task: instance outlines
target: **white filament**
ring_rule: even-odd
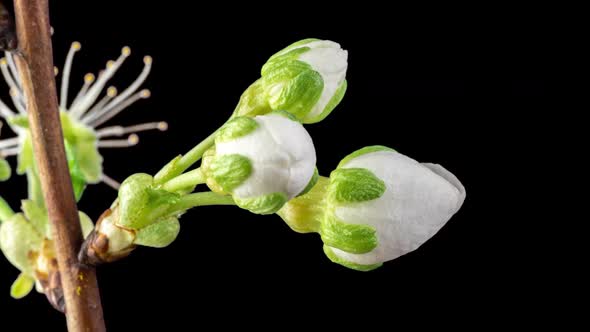
[[[75,53],[80,50],[81,46],[80,42],[73,42],[68,52],[64,66],[62,77],[61,85],[60,102],[60,109],[66,109],[67,105],[68,92],[70,72],[71,72],[71,67],[73,62],[73,58]]]
[[[167,122],[149,122],[151,123],[146,123],[134,125],[126,127],[120,126],[114,126],[102,128],[96,131],[97,137],[121,136],[126,134],[135,133],[143,131],[152,130],[159,129],[157,130],[163,131],[167,130],[168,126]]]

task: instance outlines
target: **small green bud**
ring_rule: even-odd
[[[346,89],[347,51],[341,49],[339,44],[327,40],[307,39],[295,43],[272,56],[262,68],[261,73],[262,77],[248,88],[242,96],[239,103],[234,112],[234,116],[253,116],[266,114],[272,111],[281,110],[287,111],[295,116],[301,123],[314,123],[322,120],[337,106],[344,96]]]

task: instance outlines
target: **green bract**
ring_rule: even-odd
[[[321,121],[335,108],[342,99],[346,90],[347,52],[341,49],[339,44],[329,41],[314,39],[305,39],[291,45],[270,57],[261,70],[261,78],[251,85],[243,94],[233,116],[253,116],[265,114],[275,110],[283,110],[293,114],[301,123],[313,123]]]

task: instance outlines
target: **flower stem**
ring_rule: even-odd
[[[220,205],[236,205],[232,197],[228,195],[227,196],[218,194],[214,192],[200,192],[186,195],[180,198],[180,200],[175,207],[175,211],[183,211],[195,207],[199,206]]]
[[[184,155],[175,163],[171,169],[168,169],[167,165],[158,172],[155,176],[155,181],[159,184],[165,183],[178,176],[195,163],[200,160],[203,155],[208,149],[214,145],[215,136],[219,130],[218,128],[216,131],[211,134],[201,142]]]
[[[19,49],[16,59],[24,94],[27,98],[26,106],[32,137],[35,161],[38,169],[41,187],[51,226],[65,303],[66,317],[69,332],[93,331],[106,331],[103,316],[96,276],[93,268],[78,264],[77,253],[82,242],[82,233],[65,152],[64,141],[57,100],[52,53],[48,0],[14,0],[15,16]]]
[[[174,192],[192,188],[197,185],[205,182],[205,178],[200,168],[195,169],[180,175],[163,184],[162,189],[172,192]]]
[[[15,213],[6,201],[0,196],[0,224],[5,221],[9,219],[11,216],[15,214]]]

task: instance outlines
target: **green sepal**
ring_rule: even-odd
[[[242,116],[234,118],[223,125],[217,134],[215,140],[216,143],[225,142],[233,140],[237,138],[245,136],[251,133],[258,127],[258,123],[254,119],[247,117]]]
[[[293,114],[283,110],[275,110],[268,114],[271,115],[278,115],[286,118],[291,120],[295,122],[296,122],[300,121]]]
[[[342,159],[336,168],[340,168],[344,166],[350,161],[355,158],[368,153],[384,151],[389,152],[395,152],[395,150],[391,148],[384,146],[379,145],[376,145],[372,146],[368,146],[355,151],[351,153]]]
[[[313,38],[307,38],[293,43],[279,51],[272,56],[271,56],[267,62],[273,60],[278,57],[283,56],[289,53],[289,51],[296,49],[300,49],[303,47],[302,46],[315,41],[319,41],[319,39]],[[305,47],[306,51],[309,50],[309,47]]]
[[[22,142],[21,149],[17,157],[17,169],[16,171],[18,175],[22,175],[28,170],[34,170],[34,166],[35,164],[34,160],[32,143],[31,136],[29,130],[24,135],[23,141]]]
[[[282,193],[273,193],[271,194],[263,195],[251,198],[243,198],[233,197],[236,205],[253,213],[262,215],[276,213],[287,201],[287,196]]]
[[[180,155],[178,155],[162,168],[154,177],[154,183],[155,185],[159,185],[164,183],[171,179],[173,174],[178,174],[177,170],[178,166],[177,165],[178,161],[183,157]]]
[[[51,235],[48,216],[45,208],[39,205],[35,201],[31,200],[21,200],[21,208],[26,217],[37,233],[47,238],[51,239]]]
[[[28,295],[33,288],[35,284],[35,279],[32,277],[22,272],[13,283],[11,286],[10,295],[15,299],[20,299]]]
[[[79,201],[86,187],[86,182],[85,177],[77,161],[71,144],[66,140],[64,142],[67,160],[74,193],[76,201],[77,202]]]
[[[28,258],[31,251],[39,251],[42,244],[43,238],[26,219],[22,213],[17,213],[0,225],[0,248],[9,262],[23,272],[28,274],[32,274],[33,270]]]
[[[45,203],[41,186],[39,178],[37,173],[32,169],[26,172],[28,192],[28,196],[29,200],[36,202],[38,206],[45,208]]]
[[[157,248],[166,247],[175,240],[180,231],[180,224],[177,218],[173,217],[168,217],[141,229],[137,232],[134,244]]]
[[[296,197],[298,197],[307,194],[316,184],[319,178],[319,173],[317,167],[315,167],[314,170],[312,177],[306,186],[302,191],[303,192],[299,193]]]
[[[79,217],[82,234],[84,239],[91,233],[94,228],[94,225],[91,218],[83,212],[79,210]]]
[[[341,168],[333,171],[330,176],[329,200],[333,203],[351,203],[367,201],[376,199],[382,196],[386,189],[385,183],[370,171],[363,168]]]
[[[93,129],[85,125],[78,121],[73,120],[67,112],[60,112],[60,117],[62,125],[64,137],[67,143],[71,145],[71,150],[80,170],[81,175],[87,183],[97,183],[101,181],[102,173],[102,163],[103,159],[98,150],[98,139]]]
[[[0,182],[10,179],[12,171],[10,164],[4,159],[0,158]]]
[[[330,247],[324,245],[323,248],[325,255],[333,262],[348,268],[355,270],[364,272],[373,270],[382,266],[382,263],[368,265],[364,265],[347,261],[339,257],[334,253]]]
[[[153,179],[150,175],[143,173],[137,173],[127,178],[121,185],[118,196],[119,204],[119,219],[117,223],[122,226],[134,229],[140,229],[155,222],[162,217],[166,215],[173,206],[178,202],[180,195],[153,187]]]
[[[11,125],[26,129],[28,129],[29,128],[28,117],[26,114],[20,114],[11,117],[7,119],[7,122]]]
[[[304,118],[303,122],[307,124],[317,123],[321,121],[325,118],[336,108],[343,98],[347,89],[347,82],[348,81],[344,80],[337,89],[332,97],[320,114],[312,118]]]
[[[264,92],[265,87],[261,78],[248,87],[241,96],[238,104],[233,112],[232,117],[243,116],[253,117],[259,115],[263,115],[268,113],[272,111],[272,110],[266,99],[266,96]]]
[[[216,156],[209,164],[206,176],[210,177],[226,192],[230,192],[235,188],[242,184],[250,175],[252,171],[252,166],[250,161],[247,157],[237,154],[227,154],[229,155]]]
[[[369,252],[379,245],[375,227],[363,224],[353,224],[344,222],[339,220],[331,213],[327,213],[321,223],[320,230],[321,237],[323,242],[328,245],[351,253],[360,254]]]
[[[216,155],[216,149],[215,145],[210,148],[203,154],[202,158],[201,169],[205,177],[207,186],[214,192],[224,195],[228,193],[223,190],[223,189],[215,180],[210,174],[210,167],[212,163],[216,158],[215,153]]]
[[[268,72],[263,77],[268,102],[273,110],[284,110],[289,112],[301,120],[310,112],[320,98],[324,85],[323,80],[320,74],[312,69],[307,63],[295,60],[278,61],[267,68]]]

